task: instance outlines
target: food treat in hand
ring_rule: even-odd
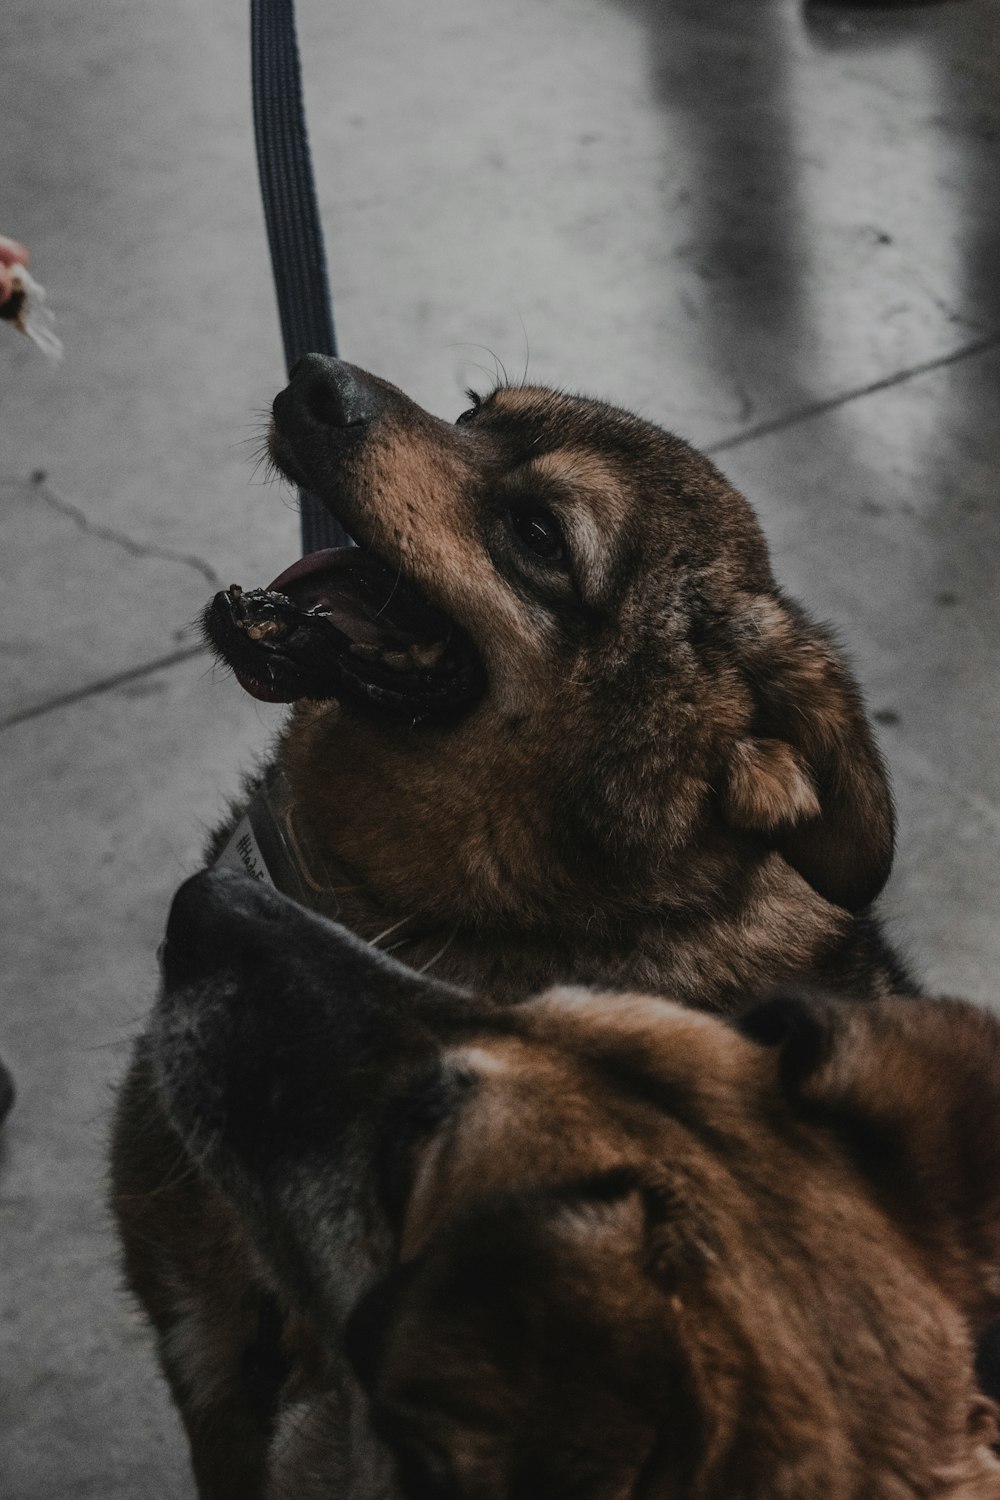
[[[33,278],[25,266],[13,263],[10,267],[12,290],[10,296],[0,306],[0,318],[10,323],[34,342],[43,353],[55,363],[63,357],[63,344],[54,331],[54,316],[46,303],[44,288]]]

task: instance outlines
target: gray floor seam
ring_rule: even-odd
[[[48,481],[46,473],[42,470],[36,470],[30,475],[29,482],[33,490],[55,511],[71,520],[85,534],[119,547],[135,557],[154,558],[183,565],[195,570],[211,584],[218,586],[219,576],[210,565],[197,556],[153,543],[140,542],[123,531],[92,521],[82,508],[55,493]],[[13,482],[25,483],[24,479]]]
[[[739,447],[756,439],[789,429],[799,423],[830,412],[872,394],[898,387],[920,376],[990,351],[1000,346],[1000,331],[996,331],[958,349],[912,366],[858,388],[810,403],[792,412],[755,425],[705,447],[703,451],[712,457]]]
[[[109,691],[179,663],[207,653],[207,648],[201,644],[184,648],[96,681],[83,687],[63,693],[43,702],[0,718],[0,733],[13,728],[20,724]]]

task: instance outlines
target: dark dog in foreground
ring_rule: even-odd
[[[975,1390],[972,1337],[1000,1308],[1000,1023],[964,1003],[894,998],[871,1003],[787,1000],[750,1010],[741,1028],[662,999],[561,987],[507,1006],[419,976],[255,881],[220,870],[195,877],[177,894],[164,951],[164,989],[146,1045],[156,1089],[190,1157],[231,1206],[273,1295],[288,1309],[283,1357],[295,1372],[276,1401],[264,1477],[249,1493],[306,1500],[531,1500],[572,1495],[581,1500],[899,1500],[1000,1497],[996,1409]]]
[[[277,752],[289,844],[301,851],[309,903],[367,940],[389,939],[404,962],[503,1002],[560,982],[668,994],[680,1003],[725,1013],[780,984],[804,982],[865,999],[911,988],[869,909],[889,873],[894,833],[890,793],[855,684],[831,638],[777,589],[753,511],[708,460],[651,424],[604,404],[536,388],[500,388],[449,425],[421,410],[393,386],[337,361],[308,356],[275,402],[271,447],[276,464],[334,508],[360,547],[303,559],[264,590],[220,593],[205,616],[209,636],[249,692],[295,704]],[[113,1147],[114,1200],[130,1284],[153,1319],[165,1368],[187,1424],[202,1496],[258,1496],[276,1408],[286,1307],[272,1298],[252,1240],[214,1176],[202,1174],[166,1114],[142,1045],[121,1095]]]

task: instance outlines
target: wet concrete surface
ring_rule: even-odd
[[[864,681],[894,777],[902,819],[899,857],[886,899],[896,932],[932,986],[996,1003],[998,986],[998,498],[1000,15],[991,0],[880,8],[770,0],[442,0],[420,8],[395,0],[299,1],[309,108],[342,351],[448,417],[463,408],[463,386],[490,384],[495,368],[616,399],[707,447],[762,511],[782,581],[842,633]],[[196,863],[202,832],[279,720],[211,668],[188,628],[218,579],[259,585],[295,556],[298,524],[288,493],[251,480],[263,412],[283,378],[250,137],[245,6],[145,0],[7,0],[0,114],[0,229],[29,243],[68,350],[58,371],[0,327],[0,754],[6,856],[0,1049],[19,1082],[0,1174],[0,1491],[14,1500],[192,1494],[180,1433],[153,1366],[147,1335],[120,1292],[102,1197],[108,1093],[155,985],[155,949],[171,890]]]

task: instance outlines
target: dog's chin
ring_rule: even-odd
[[[362,546],[312,553],[281,573],[266,589],[246,592],[236,586],[217,594],[203,615],[204,632],[212,649],[231,667],[246,692],[263,701],[290,703],[304,699],[347,703],[372,716],[407,723],[449,723],[468,713],[482,695],[487,682],[481,658],[464,629],[435,606],[393,565]]]
[[[352,528],[346,517],[341,515],[340,476],[354,449],[360,445],[364,436],[364,427],[333,428],[324,433],[322,444],[311,443],[308,438],[300,438],[294,446],[281,432],[273,420],[268,433],[267,443],[269,459],[275,470],[291,484],[316,496],[353,535]]]

